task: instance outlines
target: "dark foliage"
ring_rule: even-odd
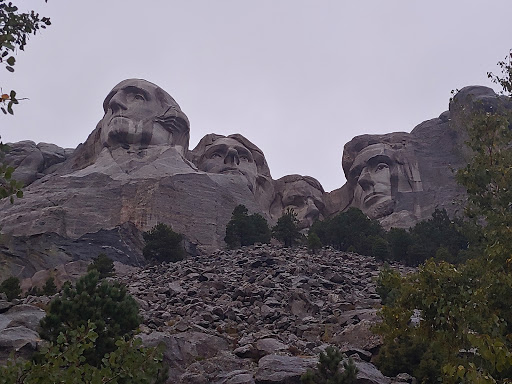
[[[97,256],[99,257],[94,258],[92,263],[88,267],[88,271],[95,270],[99,273],[101,279],[108,277],[114,276],[114,263],[106,254],[102,253]]]
[[[384,232],[379,222],[375,220],[370,219],[357,208],[350,208],[350,209],[331,218],[323,221],[318,221],[314,223],[309,232],[310,233],[316,233],[324,245],[330,245],[340,250],[345,251],[351,250],[358,253],[366,255],[372,255],[373,242],[376,241],[382,242],[379,238]]]
[[[340,373],[338,369],[340,364],[345,356],[336,348],[330,346],[326,348],[325,352],[321,352],[318,365],[315,371],[309,370],[301,377],[301,384],[348,384],[355,383],[357,375],[357,369],[351,358],[347,361],[343,361],[343,371]]]
[[[47,296],[51,296],[57,293],[57,288],[53,277],[49,277],[45,283],[42,288],[42,294]]]
[[[284,243],[284,247],[290,247],[294,245],[297,239],[299,239],[301,236],[298,226],[298,221],[296,217],[297,216],[293,209],[288,208],[286,212],[279,218],[276,225],[272,229],[272,236],[278,240]]]
[[[97,327],[98,338],[94,348],[85,354],[87,362],[98,367],[101,362],[101,358],[107,353],[115,351],[115,341],[126,335],[130,335],[140,324],[140,319],[136,302],[128,293],[125,287],[117,282],[112,283],[99,279],[98,271],[92,271],[77,281],[75,288],[68,283],[63,288],[62,295],[51,302],[47,315],[41,322],[41,335],[44,339],[55,342],[60,333],[64,333],[70,329],[76,329],[80,326],[85,326],[92,321]]]
[[[161,262],[174,262],[184,259],[185,253],[182,242],[184,240],[182,235],[173,231],[170,227],[163,223],[159,223],[148,232],[143,233],[143,237],[146,243],[143,249],[143,254],[146,259]]]
[[[6,294],[8,300],[10,301],[14,299],[19,297],[21,293],[20,282],[18,278],[12,276],[4,280],[0,285],[0,292],[2,292]]]
[[[313,232],[308,234],[307,241],[308,249],[309,249],[311,253],[315,254],[317,250],[321,248],[322,247],[322,243],[320,239],[316,233]]]
[[[229,248],[236,248],[243,246],[252,245],[256,243],[266,243],[270,242],[271,234],[269,227],[265,219],[259,214],[248,215],[248,209],[243,205],[238,205],[233,211],[231,219],[226,228],[226,234],[224,240]]]

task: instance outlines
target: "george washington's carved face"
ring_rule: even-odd
[[[392,169],[395,165],[394,161],[384,152],[384,144],[376,144],[367,147],[358,154],[350,170],[350,177],[357,181],[354,192],[354,205],[363,211],[370,219],[375,219],[392,214],[395,202],[392,196]]]
[[[158,96],[159,87],[144,80],[131,79],[121,82],[108,95],[104,103],[105,114],[101,122],[101,141],[103,145],[111,147],[122,144],[147,146],[148,145],[171,144],[173,139],[171,131],[165,128],[160,124],[155,122],[155,118],[164,113],[164,107]]]

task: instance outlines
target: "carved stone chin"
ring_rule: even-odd
[[[373,205],[368,209],[363,212],[371,219],[379,219],[389,215],[393,213],[394,211],[395,205],[395,201],[391,199],[384,201]]]

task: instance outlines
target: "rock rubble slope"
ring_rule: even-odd
[[[384,377],[370,362],[380,343],[380,339],[371,333],[370,328],[377,320],[376,312],[381,302],[374,288],[381,264],[373,258],[325,249],[312,256],[306,249],[284,249],[264,244],[231,251],[220,251],[174,263],[155,265],[144,269],[134,268],[117,275],[139,303],[144,321],[142,339],[147,345],[166,344],[165,359],[169,365],[172,383],[299,383],[301,374],[308,368],[316,366],[318,354],[329,345],[335,345],[354,358],[359,369],[359,383],[391,383],[399,380]]]

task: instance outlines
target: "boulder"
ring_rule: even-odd
[[[295,357],[276,355],[267,355],[260,359],[258,364],[258,368],[255,375],[255,380],[256,384],[300,384],[300,378],[307,370],[316,367],[318,360],[317,358],[306,357]]]
[[[41,340],[37,332],[24,326],[17,326],[15,327],[11,327],[0,330],[0,361],[5,361],[13,351],[17,357],[28,358],[36,349]]]

